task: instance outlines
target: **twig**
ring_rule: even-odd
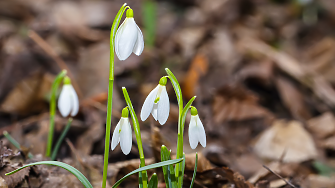
[[[263,167],[275,175],[281,179],[287,184],[294,188],[295,188],[297,187],[293,185],[293,184],[286,180],[281,176],[277,173],[273,171],[265,165],[262,165]]]
[[[72,84],[77,92],[79,98],[82,98],[82,93],[78,85],[73,76],[73,75],[66,64],[58,55],[48,43],[35,32],[33,30],[29,30],[28,35],[31,39],[35,42],[54,60],[61,70],[65,69],[67,72],[68,76],[71,78]]]

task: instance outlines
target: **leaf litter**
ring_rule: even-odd
[[[179,1],[157,1],[157,27],[154,47],[146,49],[141,57],[133,56],[123,63],[116,60],[113,108],[113,122],[117,121],[125,104],[120,94],[122,85],[127,87],[135,109],[138,114],[143,101],[162,75],[165,66],[173,71],[182,84],[185,100],[197,95],[194,105],[198,107],[207,135],[207,147],[191,150],[186,139],[184,145],[186,156],[185,186],[189,185],[193,171],[195,151],[199,153],[199,164],[195,187],[303,187],[311,188],[334,187],[335,129],[334,111],[335,101],[334,77],[335,39],[332,35],[335,9],[331,1],[313,1],[309,6],[292,1],[210,0],[194,1],[183,0]],[[3,176],[7,172],[31,162],[44,160],[45,145],[48,132],[48,104],[50,88],[54,76],[64,67],[68,70],[79,94],[81,104],[79,114],[74,120],[65,142],[61,146],[56,159],[72,165],[84,173],[96,188],[102,181],[102,158],[104,146],[107,92],[109,49],[109,32],[113,17],[124,1],[61,1],[45,0],[38,3],[31,1],[2,1],[0,5],[0,131],[8,131],[22,146],[19,152],[3,137],[0,149],[0,187],[81,187],[79,181],[62,169],[44,166],[28,168],[11,176]],[[147,165],[159,161],[159,150],[163,143],[174,153],[177,134],[178,108],[172,87],[167,85],[171,103],[171,113],[166,125],[159,127],[153,119],[140,123]],[[139,163],[135,140],[131,153],[125,157],[118,147],[110,153],[108,180],[110,186],[128,172],[137,168]],[[141,1],[130,0],[126,2],[133,7],[136,20],[140,27],[144,26],[141,14]],[[67,121],[56,114],[55,140],[59,137]],[[120,187],[137,187],[137,177],[133,176],[123,183]],[[313,6],[317,12],[311,17],[305,17],[306,10]],[[34,155],[33,159],[23,158],[29,151]],[[159,180],[163,179],[158,169]],[[186,128],[190,122],[186,117]]]

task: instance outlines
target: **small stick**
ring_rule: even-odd
[[[277,173],[273,171],[265,165],[262,165],[263,167],[275,175],[281,179],[287,184],[294,188],[296,188],[296,186],[295,186],[291,183],[286,180],[281,176]]]
[[[67,73],[71,80],[72,80],[72,84],[76,90],[79,97],[80,98],[82,98],[82,93],[80,89],[71,72],[66,64],[57,54],[49,44],[41,37],[35,32],[33,30],[29,30],[28,35],[31,39],[35,42],[54,60],[61,70],[67,70]]]

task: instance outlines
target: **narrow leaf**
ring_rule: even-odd
[[[93,188],[93,187],[87,179],[80,171],[73,167],[65,163],[64,163],[57,161],[39,161],[41,162],[37,162],[29,164],[28,164],[13,171],[6,174],[4,175],[10,175],[15,173],[27,167],[37,165],[52,165],[60,167],[70,172],[77,177],[80,182],[86,187],[84,188]]]
[[[157,188],[158,184],[158,178],[156,173],[154,173],[151,178],[148,185],[148,188]]]
[[[180,162],[183,161],[183,158],[179,159],[177,159],[166,161],[161,162],[149,165],[148,166],[142,167],[131,172],[126,175],[114,184],[112,188],[114,188],[120,185],[120,183],[121,183],[128,177],[139,172],[160,167],[172,164],[175,164]]]
[[[196,152],[196,157],[194,171],[191,183],[190,188],[194,187],[193,186],[196,175],[197,169],[198,159],[198,155]]]
[[[138,181],[139,185],[139,188],[143,188],[143,181],[142,177],[143,177],[141,172],[137,173],[139,174],[139,183]]]
[[[181,188],[182,188],[183,184],[184,171],[185,167],[185,154],[184,152],[183,156],[182,160],[183,159],[182,165],[179,165],[179,172],[180,170],[179,174],[180,173],[178,177],[178,187]]]
[[[162,167],[165,181],[167,188],[173,188],[177,187],[176,176],[175,178],[175,173],[173,165],[167,165],[169,166],[164,166]],[[163,145],[161,148],[161,160],[164,161],[171,160],[170,153],[170,151]]]

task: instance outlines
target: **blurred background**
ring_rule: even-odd
[[[9,187],[81,187],[80,182],[63,170],[56,168],[35,167],[10,179],[3,174],[16,165],[43,160],[49,126],[49,104],[51,84],[56,75],[63,69],[67,69],[80,99],[80,112],[74,119],[66,140],[61,146],[57,158],[76,167],[86,175],[95,187],[101,186],[105,130],[109,63],[109,34],[115,15],[124,2],[134,10],[134,19],[144,34],[145,48],[141,56],[131,55],[126,61],[119,61],[115,55],[115,76],[112,131],[121,115],[121,110],[126,105],[120,87],[126,87],[138,115],[147,95],[158,83],[160,77],[165,76],[165,68],[169,68],[180,82],[185,101],[196,95],[195,105],[207,133],[207,148],[199,146],[193,151],[188,144],[188,125],[190,117],[186,118],[184,149],[187,155],[185,181],[185,186],[189,185],[193,171],[196,151],[200,153],[197,177],[194,187],[335,187],[335,113],[335,1],[329,0],[150,0],[1,0],[0,5],[0,133],[7,130],[21,145],[20,155],[11,156],[6,163],[1,162],[0,174]],[[141,131],[147,164],[160,161],[160,148],[163,144],[176,153],[178,109],[176,97],[169,81],[167,87],[171,103],[169,119],[163,127],[151,118],[141,124]],[[127,173],[137,168],[139,164],[135,135],[130,155],[124,156],[119,146],[110,153],[108,178],[110,185]],[[55,119],[56,125],[55,140],[59,137],[67,121],[58,112]],[[120,186],[137,187],[137,177],[133,176]],[[7,139],[1,136],[3,145],[18,151]],[[33,159],[25,160],[24,156],[29,152],[35,155]],[[0,157],[6,156],[1,147]],[[163,177],[159,173],[159,179],[163,182]],[[292,185],[288,185],[284,180],[290,181]],[[160,183],[159,187],[165,187],[164,183]]]

